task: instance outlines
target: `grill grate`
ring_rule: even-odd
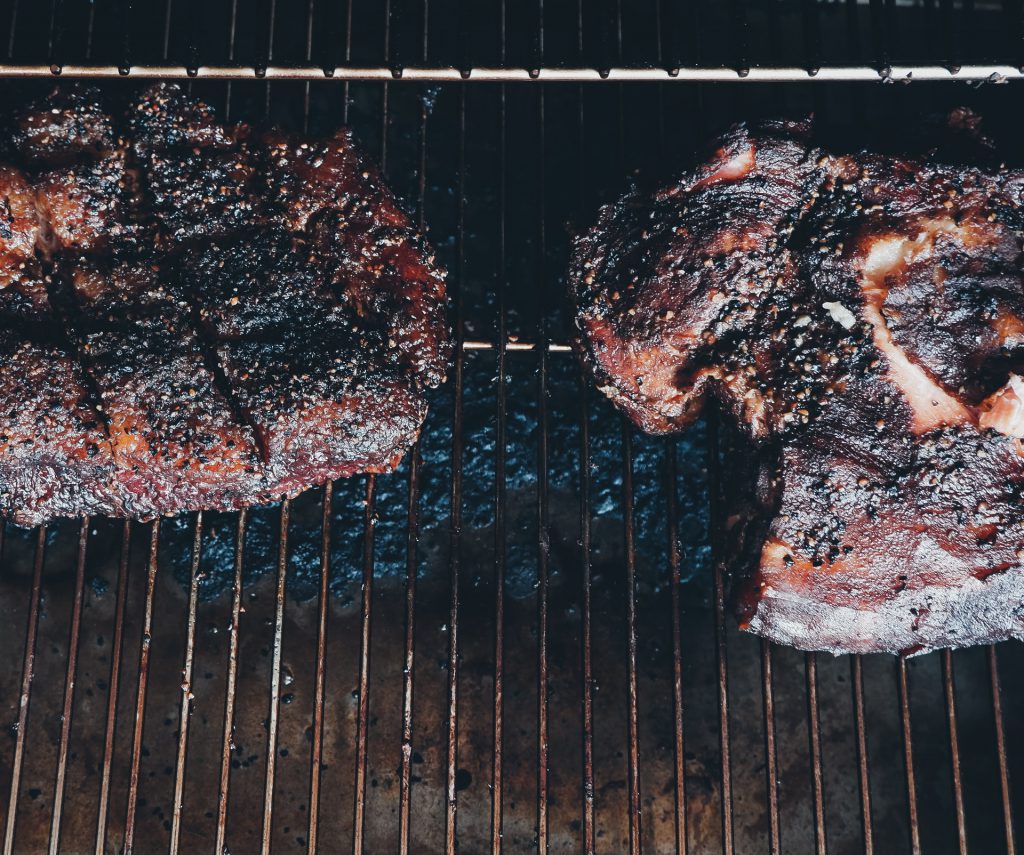
[[[594,396],[572,365],[558,293],[569,222],[584,224],[630,172],[654,179],[686,163],[711,131],[742,115],[810,109],[845,132],[874,115],[883,124],[965,102],[1014,131],[1016,92],[1010,87],[723,86],[714,81],[875,80],[891,59],[924,52],[893,37],[893,24],[922,21],[944,34],[943,57],[977,58],[980,39],[1020,10],[990,10],[955,43],[957,4],[778,4],[799,23],[799,51],[771,70],[748,69],[776,5],[733,2],[724,29],[685,28],[679,3],[646,3],[633,24],[610,1],[595,9],[549,3],[539,15],[500,8],[492,19],[473,4],[389,0],[382,15],[368,4],[301,4],[297,14],[271,0],[249,17],[232,4],[173,3],[146,16],[127,3],[26,5],[12,2],[11,62],[48,56],[45,65],[0,65],[0,75],[89,75],[194,76],[196,89],[231,114],[320,128],[350,119],[432,234],[452,273],[458,350],[451,386],[437,396],[425,434],[399,474],[338,482],[272,509],[138,525],[94,519],[2,536],[0,639],[23,665],[0,676],[0,699],[13,738],[0,748],[0,804],[6,803],[3,851],[254,851],[477,852],[923,852],[1013,852],[1021,816],[1009,782],[1024,773],[1024,689],[998,675],[1022,667],[1020,644],[906,660],[875,657],[821,660],[737,634],[723,606],[718,487],[729,468],[713,416],[685,438],[659,442],[635,433]],[[830,26],[852,20],[851,66],[815,69],[837,44]],[[475,68],[479,28],[499,45],[495,68]],[[315,61],[321,40],[341,54],[331,84]],[[989,77],[964,64],[956,74],[939,63],[913,77]],[[118,50],[113,67],[75,65],[64,58],[107,59]],[[460,77],[469,68],[480,86],[426,84]],[[531,78],[564,82],[539,88],[504,85]],[[719,6],[692,4],[709,28]],[[667,86],[673,67],[699,86]],[[613,85],[634,77],[663,83],[642,88]],[[723,65],[683,66],[680,53]],[[683,36],[708,32],[698,54]],[[225,52],[200,42],[224,35]]]
[[[48,6],[8,0],[7,28],[10,62],[0,68],[0,77],[64,76],[322,80],[326,79],[437,81],[714,81],[955,80],[977,81],[1015,79],[1022,76],[1020,46],[1024,25],[1019,0],[898,0],[732,0],[724,4],[670,0],[640,0],[622,17],[620,0],[596,0],[592,3],[553,2],[507,7],[504,0],[471,3],[455,0],[390,0],[381,6],[355,0],[297,2],[278,12],[276,0],[258,0],[256,10],[240,14],[237,0],[213,0],[200,6],[193,0],[170,0],[163,9],[138,8],[128,0],[94,3],[54,0]],[[784,33],[799,34],[791,45]]]

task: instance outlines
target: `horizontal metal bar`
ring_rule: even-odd
[[[113,65],[29,65],[1,64],[0,78],[63,77],[106,78],[217,79],[233,80],[258,79],[365,81],[456,82],[561,82],[584,83],[617,82],[756,82],[769,83],[802,82],[880,82],[940,81],[999,82],[1024,79],[1024,68],[1005,64],[967,65],[952,67],[937,65],[895,65],[881,69],[870,66],[836,66],[811,69],[800,67],[756,67],[740,70],[724,67],[666,69],[662,68],[616,67],[604,70],[592,68],[495,68],[411,67],[399,69],[382,66],[325,68],[317,66],[227,66],[205,65],[194,68],[176,65],[134,65],[120,68]]]
[[[466,351],[485,351],[497,349],[497,344],[491,342],[478,340],[464,340],[461,347]],[[531,352],[537,350],[538,344],[530,342],[508,341],[505,346],[506,352]],[[572,346],[564,344],[547,343],[546,350],[550,353],[572,352]]]

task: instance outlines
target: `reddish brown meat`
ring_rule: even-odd
[[[147,89],[120,120],[111,117],[93,90],[68,89],[15,115],[10,136],[11,165],[0,165],[0,341],[6,368],[0,399],[0,511],[20,524],[34,524],[59,516],[101,513],[141,518],[198,508],[229,509],[272,500],[343,475],[391,470],[415,439],[426,413],[425,390],[442,382],[450,355],[443,272],[345,132],[325,142],[219,124],[212,110],[169,85]]]
[[[40,219],[34,192],[24,175],[14,167],[0,164],[0,286],[22,278],[26,267],[36,263],[36,249],[40,239]]]
[[[267,165],[264,175],[265,193],[276,201],[272,214],[290,230],[303,229],[310,233],[331,277],[332,286],[339,302],[360,319],[381,319],[390,350],[413,372],[422,373],[434,384],[441,382],[447,367],[445,342],[449,334],[443,315],[432,308],[443,300],[443,282],[437,277],[433,253],[408,225],[408,220],[374,166],[359,154],[348,131],[341,131],[326,140],[311,141],[274,132],[263,136]]]
[[[570,275],[583,359],[608,395],[643,428],[664,434],[687,426],[710,396],[729,413],[741,450],[726,477],[734,597],[742,626],[779,642],[833,652],[911,651],[1024,637],[1024,379],[1023,176],[870,154],[831,156],[808,145],[805,126],[777,124],[731,132],[708,164],[652,198],[633,196],[604,210],[597,226],[577,241]]]
[[[315,341],[225,342],[218,350],[219,359],[247,422],[252,424],[263,450],[268,487],[274,494],[290,494],[304,487],[317,472],[332,478],[363,472],[388,472],[396,466],[426,415],[426,404],[404,372],[389,364],[358,340],[339,334]]]
[[[133,220],[138,203],[134,170],[130,169],[124,151],[116,151],[96,159],[43,172],[35,178],[36,205],[45,228],[46,250],[54,252],[97,252],[110,251],[128,244],[137,228]]]
[[[74,353],[57,344],[23,339],[13,330],[0,331],[0,351],[5,369],[0,375],[0,496],[0,503],[17,520],[25,521],[50,518],[53,508],[76,508],[79,514],[122,514],[123,508],[114,485],[113,462],[110,442],[101,417],[88,392],[87,383]]]

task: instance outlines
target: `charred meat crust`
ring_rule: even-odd
[[[95,89],[70,86],[13,116],[7,149],[11,165],[0,165],[0,344],[6,367],[0,390],[0,512],[19,524],[38,524],[60,516],[104,514],[145,519],[189,509],[229,509],[266,502],[339,476],[392,470],[416,438],[426,413],[425,390],[442,382],[451,356],[443,270],[346,131],[322,141],[221,123],[208,106],[187,96],[177,86],[160,84],[141,93],[122,118],[111,114]]]
[[[785,242],[813,202],[824,175],[818,156],[803,143],[810,130],[806,123],[766,124],[757,136],[741,127],[723,138],[709,163],[648,198],[635,192],[602,210],[597,226],[574,241],[569,277],[570,294],[577,308],[578,348],[605,393],[620,403],[647,432],[669,433],[691,424],[711,386],[728,382],[745,388],[744,376],[729,376],[714,366],[759,319],[761,298],[792,276],[793,261]]]
[[[746,447],[727,480],[733,597],[741,625],[770,639],[808,649],[841,652],[909,652],[1024,637],[1024,378],[1024,182],[1020,173],[867,153],[835,155],[812,146],[807,124],[782,122],[730,131],[705,164],[654,195],[631,194],[602,210],[597,225],[576,240],[569,276],[582,360],[606,395],[651,434],[676,432],[694,420],[707,400],[714,400]]]
[[[39,507],[76,507],[81,514],[118,514],[122,509],[113,489],[114,466],[109,437],[90,397],[77,355],[55,342],[27,341],[11,330],[0,331],[0,347],[5,369],[0,376],[0,400],[4,401],[0,413],[0,503],[18,520],[19,508],[34,514]]]

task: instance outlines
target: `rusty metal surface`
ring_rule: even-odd
[[[99,801],[112,636],[117,599],[119,524],[96,522],[90,537],[60,851],[92,852]],[[51,830],[75,572],[74,550],[57,539],[45,556],[33,683],[16,817],[15,852],[45,851]],[[628,679],[620,553],[594,563],[593,610],[595,843],[599,851],[626,851],[631,836]],[[135,833],[136,852],[167,849],[171,837],[189,595],[177,578],[157,572]],[[245,590],[239,637],[238,699],[232,745],[226,847],[234,853],[261,848],[268,743],[267,706],[274,659],[276,577],[267,573]],[[447,578],[423,569],[417,587],[417,668],[411,748],[411,851],[429,853],[445,850],[448,696],[444,649],[450,602]],[[389,578],[375,584],[366,743],[364,852],[398,851],[404,648],[404,584]],[[638,602],[638,769],[645,850],[673,850],[676,838],[671,596],[640,587]],[[549,848],[554,852],[580,852],[585,804],[581,719],[579,575],[569,573],[551,588]],[[481,582],[462,591],[457,825],[461,849],[480,852],[490,846],[493,658],[493,586]],[[232,614],[231,596],[198,603],[188,747],[181,814],[182,851],[212,851],[217,837],[220,752]],[[318,631],[316,603],[285,604],[272,838],[273,851],[304,851],[307,842]],[[335,601],[329,607],[319,813],[321,852],[347,848],[355,831],[362,606]],[[706,587],[692,585],[681,589],[687,831],[691,852],[720,851],[721,780],[712,632]],[[536,598],[506,602],[506,678],[503,851],[536,852]],[[759,643],[728,631],[734,851],[759,851],[769,841]],[[966,820],[974,851],[996,852],[1005,847],[987,653],[981,650],[954,654]],[[942,670],[938,656],[908,662],[924,851],[958,851]],[[859,852],[863,846],[849,664],[831,659],[817,662],[828,852]],[[773,648],[775,735],[779,749],[779,802],[782,852],[813,851],[813,799],[801,654]],[[886,851],[909,851],[895,659],[873,656],[863,661],[867,749],[871,759],[875,833]],[[124,840],[147,554],[138,548],[129,567],[124,664],[104,851],[118,852]],[[31,591],[31,560],[16,573],[15,552],[33,552],[33,545],[7,542],[0,641],[20,661]],[[1001,696],[1010,767],[1019,766],[1021,692],[1012,689]],[[17,665],[0,676],[5,721],[16,722],[21,675]],[[8,787],[17,733],[9,732],[0,766],[0,783]],[[1000,648],[1000,665],[1008,675],[1021,666],[1019,646]],[[555,500],[551,507],[553,527],[570,523],[577,509]],[[487,560],[485,543],[464,552],[465,567]],[[148,546],[144,530],[133,540]]]

